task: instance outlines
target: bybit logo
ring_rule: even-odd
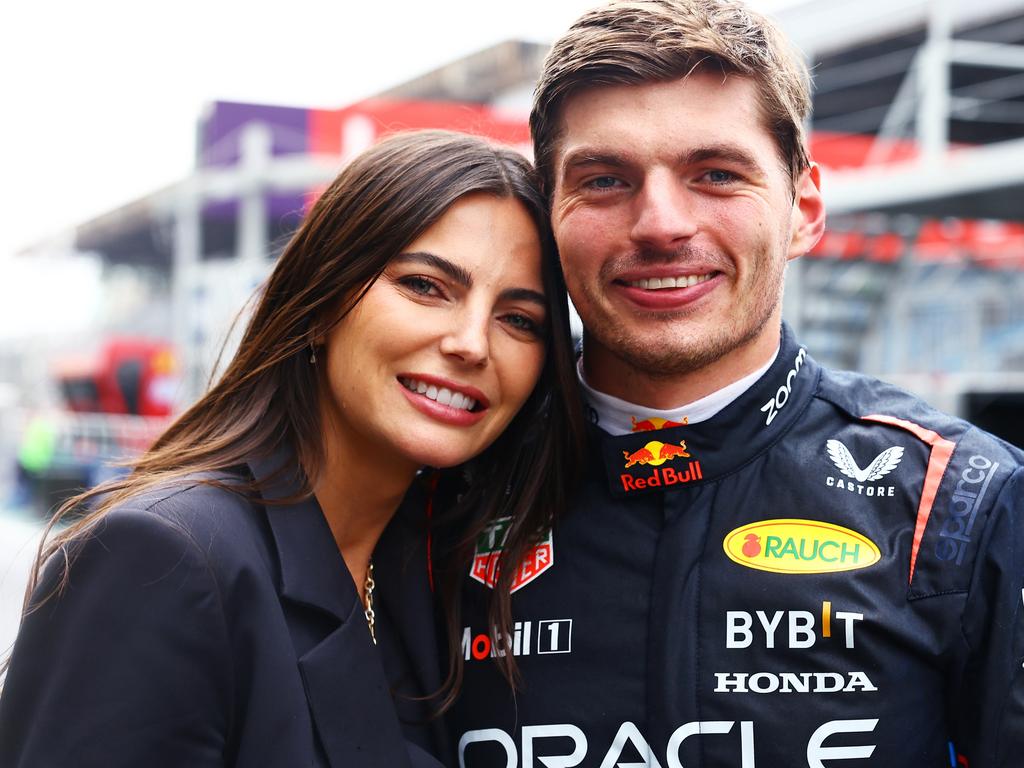
[[[833,638],[833,623],[839,624],[841,642],[844,647],[850,649],[855,648],[855,629],[857,622],[864,621],[864,613],[834,610],[831,601],[823,601],[821,605],[820,623],[816,621],[815,613],[805,610],[782,610],[770,612],[760,610],[752,612],[736,610],[726,610],[726,648],[731,649],[745,649],[757,644],[766,649],[774,649],[779,645],[791,649],[802,649],[811,648],[820,640]]]

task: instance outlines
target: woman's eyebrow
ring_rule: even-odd
[[[461,266],[431,252],[410,252],[397,254],[392,260],[393,262],[414,263],[422,264],[435,268],[444,273],[456,282],[467,289],[472,287],[473,281],[471,274]],[[547,300],[545,294],[528,288],[510,288],[501,292],[500,299],[514,301],[527,301],[538,304],[547,309]]]
[[[397,254],[392,260],[396,262],[409,262],[423,264],[435,268],[444,273],[454,281],[466,288],[472,287],[473,281],[471,274],[461,266],[433,253],[425,252],[410,252]]]
[[[500,299],[510,301],[526,301],[537,304],[546,310],[547,306],[547,299],[545,294],[531,289],[523,288],[510,288],[501,292]]]

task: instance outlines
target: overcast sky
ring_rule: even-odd
[[[197,122],[205,105],[218,100],[336,109],[504,39],[550,42],[597,0],[433,0],[322,1],[190,0],[160,4],[123,0],[29,0],[5,3],[0,14],[0,302],[0,345],[12,340],[60,338],[90,330],[98,317],[101,273],[98,262],[88,259],[11,258],[18,249],[68,232],[77,224],[181,179],[192,170]],[[756,7],[768,11],[793,4],[795,0],[751,0]]]
[[[433,2],[314,2],[307,0],[272,3],[255,0],[183,0],[167,5],[124,0],[7,2],[0,18],[0,84],[4,117],[0,122],[0,261],[14,250],[181,178],[191,169],[196,123],[204,104],[218,99],[334,109],[505,38],[550,41],[595,0],[437,0]],[[757,7],[769,10],[790,4],[791,0],[759,0]]]

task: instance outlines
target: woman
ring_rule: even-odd
[[[73,499],[60,513],[90,509],[42,549],[27,613],[12,655],[0,706],[0,764],[7,766],[433,766],[429,728],[399,725],[389,687],[400,678],[407,697],[438,691],[430,628],[428,541],[419,524],[430,509],[429,493],[395,511],[422,466],[455,467],[474,479],[462,497],[479,512],[466,525],[466,540],[495,516],[516,516],[505,548],[509,558],[519,556],[563,501],[564,476],[580,426],[571,414],[574,394],[564,294],[540,196],[524,159],[474,138],[439,131],[389,138],[351,163],[320,198],[280,258],[231,363],[217,384],[175,423],[137,463],[131,476]],[[375,579],[407,586],[400,605],[374,605]],[[495,616],[508,617],[508,590],[496,590]]]

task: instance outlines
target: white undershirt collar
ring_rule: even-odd
[[[710,394],[691,403],[667,410],[654,409],[634,404],[596,390],[586,382],[583,372],[583,360],[581,355],[577,363],[577,373],[587,404],[595,411],[598,427],[613,435],[621,435],[633,432],[634,420],[659,419],[671,422],[695,424],[710,419],[734,401],[754,384],[771,366],[778,356],[778,347],[770,359],[760,368],[738,380]]]

